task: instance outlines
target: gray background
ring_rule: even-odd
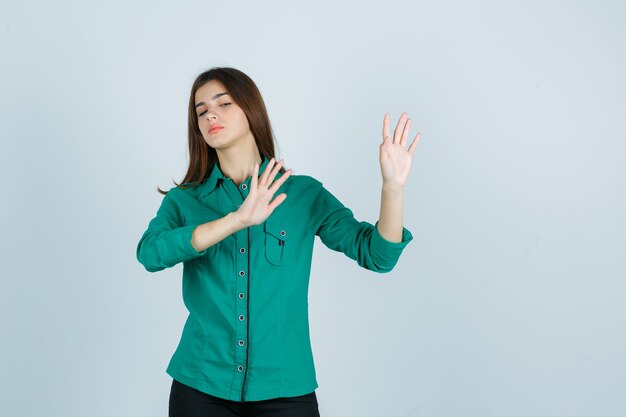
[[[286,166],[319,179],[362,220],[376,222],[379,213],[381,180],[378,155],[384,112],[391,112],[392,130],[403,110],[413,119],[410,137],[423,132],[406,189],[404,222],[414,236],[393,272],[381,275],[362,269],[343,254],[330,251],[317,238],[309,296],[312,344],[320,386],[317,390],[322,416],[617,416],[626,414],[625,200],[626,12],[623,2],[609,1],[343,2],[188,2],[176,6],[163,2],[2,2],[0,8],[0,134],[2,141],[0,172],[5,184],[1,203],[0,370],[0,415],[9,416],[166,416],[170,380],[164,370],[177,344],[186,315],[180,292],[182,264],[156,274],[147,273],[135,258],[136,244],[162,200],[155,190],[181,180],[187,166],[186,107],[192,80],[210,66],[235,66],[253,77],[263,94]]]

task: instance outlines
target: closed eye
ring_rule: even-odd
[[[224,107],[233,104],[231,103],[223,103],[219,105]],[[203,116],[206,112],[206,110],[204,110],[204,111],[198,114],[198,118],[199,117]]]

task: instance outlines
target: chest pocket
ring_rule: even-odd
[[[265,244],[265,255],[268,262],[274,265],[283,265],[292,263],[296,257],[300,249],[301,239],[305,229],[305,225],[297,219],[280,217],[274,218],[270,216],[266,220],[264,224]]]

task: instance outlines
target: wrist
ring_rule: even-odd
[[[236,229],[239,230],[249,227],[249,226],[241,217],[239,212],[237,211],[233,211],[235,212],[231,212],[227,215],[231,218],[231,221]]]
[[[404,190],[404,185],[398,184],[399,183],[387,182],[383,182],[382,187],[383,191],[398,192],[403,192]]]

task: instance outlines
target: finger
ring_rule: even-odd
[[[291,174],[293,170],[289,169],[278,179],[272,183],[271,187],[269,189],[272,195],[274,194],[287,179]]]
[[[413,153],[421,137],[421,133],[418,133],[409,147],[408,150],[411,155],[413,155]]]
[[[269,175],[269,173],[273,165],[274,165],[275,159],[273,156],[268,163],[262,174],[260,178],[259,185],[261,186],[265,186]]]
[[[274,167],[275,168],[271,171],[270,176],[268,180],[268,184],[271,184],[275,177],[277,173],[278,173],[282,166],[284,161],[282,158]]]
[[[403,130],[400,140],[400,143],[404,149],[406,142],[409,130],[410,130],[411,120],[412,119],[408,118]]]
[[[251,179],[251,191],[256,189],[258,186],[258,174],[259,166],[258,162],[255,162]]]
[[[405,120],[407,116],[407,112],[403,112],[399,119],[398,123],[395,129],[394,130],[393,142],[394,144],[399,143],[402,130],[404,129],[404,126],[406,122]]]
[[[383,137],[383,144],[385,141],[385,139],[389,137],[389,113],[385,113],[384,119],[383,122],[383,129],[382,133]]]
[[[285,193],[281,193],[267,206],[270,210],[270,215],[276,208],[279,205],[287,198],[287,194]]]

